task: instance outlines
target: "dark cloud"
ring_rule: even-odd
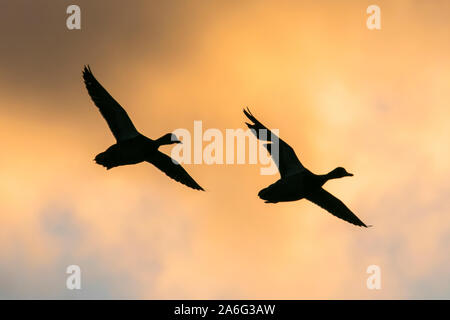
[[[70,101],[78,98],[82,95],[81,71],[84,64],[91,64],[94,70],[100,68],[113,74],[122,73],[137,62],[144,61],[157,65],[171,62],[191,51],[192,34],[207,16],[201,13],[198,6],[184,1],[134,1],[128,4],[121,1],[93,1],[81,0],[76,3],[81,7],[82,23],[81,30],[67,30],[66,25],[66,9],[73,1],[44,1],[20,0],[2,3],[0,23],[0,32],[2,57],[0,61],[0,82],[4,87],[5,93],[20,101],[24,96],[37,103],[19,104],[19,107],[31,112],[42,112],[67,113],[76,108]],[[39,100],[48,101],[36,110]],[[21,110],[9,110],[13,113]]]

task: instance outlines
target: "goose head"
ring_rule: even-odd
[[[171,144],[182,143],[177,137],[175,134],[172,133],[168,133],[163,136],[157,139],[156,141],[158,145],[169,145]]]
[[[336,168],[330,172],[328,174],[329,179],[340,178],[347,176],[352,176],[354,175],[348,172],[342,167],[338,167]]]

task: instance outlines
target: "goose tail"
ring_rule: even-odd
[[[259,191],[258,196],[260,198],[263,200],[266,200],[263,202],[268,203],[276,203],[279,201],[276,201],[272,198],[270,197],[271,193],[270,192],[270,188],[268,187],[265,188]]]
[[[111,162],[106,152],[102,152],[95,157],[94,160],[97,164],[101,165],[107,169],[108,170],[115,166],[111,163]]]

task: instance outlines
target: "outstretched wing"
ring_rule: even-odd
[[[357,226],[367,227],[367,225],[362,222],[344,203],[322,188],[319,189],[319,190],[309,194],[305,198],[326,210],[335,216],[341,219],[353,224]]]
[[[165,154],[158,151],[152,155],[147,161],[155,166],[162,171],[168,176],[173,179],[191,188],[204,191],[204,189],[187,173],[183,167],[170,157]]]
[[[85,66],[83,73],[83,77],[86,87],[91,98],[100,111],[102,115],[105,119],[114,136],[118,142],[138,136],[139,134],[125,110],[120,105],[103,87],[96,79],[90,70],[89,66]]]
[[[243,110],[244,114],[254,123],[252,124],[246,122],[246,125],[250,128],[257,138],[263,141],[271,141],[274,143],[263,144],[271,155],[273,160],[277,166],[279,170],[281,178],[294,174],[298,173],[306,169],[301,163],[297,157],[294,150],[285,142],[277,136],[266,127],[253,116],[248,108]],[[273,147],[278,143],[278,156],[274,152]]]

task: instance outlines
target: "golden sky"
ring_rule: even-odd
[[[0,126],[0,298],[262,298],[285,299],[340,298],[450,298],[450,259],[447,251],[450,245],[449,154],[450,50],[449,1],[402,0],[390,1],[263,1],[129,1],[49,1],[16,0],[0,2]],[[174,182],[147,163],[106,170],[91,160],[115,141],[84,87],[80,71],[88,63],[97,78],[126,109],[140,132],[154,139],[177,128],[193,129],[194,120],[203,120],[203,128],[244,128],[243,107],[249,106],[256,117],[271,128],[279,128],[281,137],[294,148],[303,164],[316,173],[325,173],[340,165],[356,176],[327,183],[325,188],[343,200],[363,221],[375,227],[363,230],[341,221],[305,200],[268,206],[256,196],[259,190],[275,181],[279,176],[261,176],[258,165],[185,165],[186,169],[208,191],[196,192]],[[82,291],[69,291],[65,287],[67,265],[78,264],[82,271]],[[82,17],[81,30],[66,30],[66,9],[69,4],[79,4]],[[376,3],[381,9],[382,30],[366,29],[366,7]],[[382,290],[367,290],[367,266],[379,265],[382,273]]]

